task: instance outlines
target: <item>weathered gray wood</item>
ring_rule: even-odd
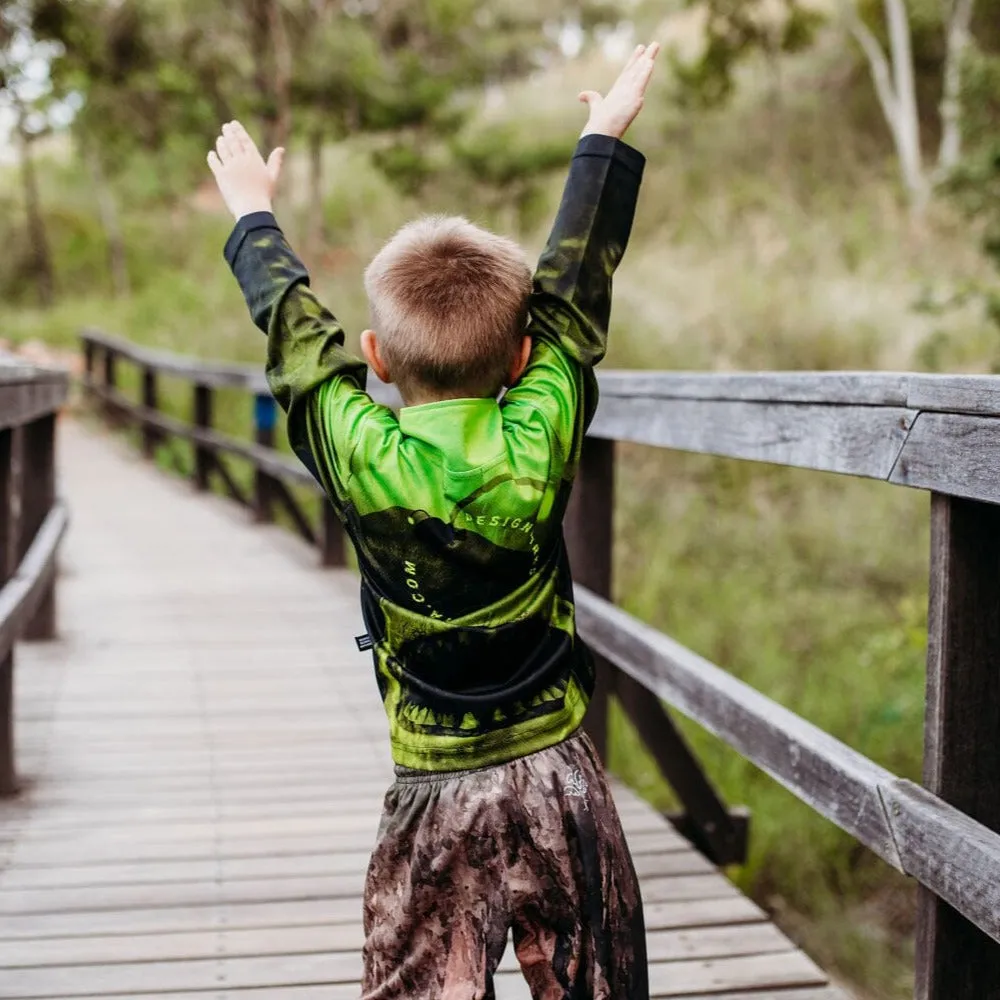
[[[932,498],[930,595],[924,766],[924,784],[933,794],[994,831],[1000,831],[1000,544],[1000,506],[935,494]],[[1000,887],[981,860],[968,855],[974,840],[956,842],[955,830],[944,843],[927,842],[935,825],[929,822],[922,832],[927,855],[920,862],[951,891],[945,902],[926,890],[921,892],[917,942],[917,997],[921,1000],[981,1000],[1000,996],[1000,947],[956,911],[949,900],[971,916],[969,895],[995,938],[1000,937]]]
[[[977,375],[912,375],[907,377],[907,406],[920,410],[1000,416],[1000,377]]]
[[[52,508],[35,537],[28,551],[9,580],[0,590],[0,656],[6,655],[34,617],[45,597],[55,572],[57,551],[69,522],[67,507],[58,501]]]
[[[651,698],[648,691],[631,676],[621,673],[616,679],[618,698],[641,740],[653,757],[661,773],[674,790],[686,811],[686,818],[694,845],[717,865],[743,864],[747,855],[746,824],[734,821],[697,759],[670,717],[656,698]]]
[[[1000,504],[1000,418],[923,412],[915,421],[891,477],[892,483]]]
[[[18,550],[19,559],[25,555],[53,506],[56,495],[55,442],[56,434],[56,415],[53,413],[27,424],[23,429],[22,470],[21,526]],[[45,640],[54,638],[56,625],[55,587],[54,574],[50,574],[48,583],[39,598],[32,617],[25,622],[21,638],[29,640]]]
[[[602,397],[612,396],[784,403],[813,403],[840,406],[862,405],[955,413],[969,413],[1000,416],[1000,377],[981,375],[938,375],[873,372],[673,372],[605,370],[598,374]]]
[[[195,427],[157,411],[148,409],[132,402],[120,392],[108,389],[98,384],[91,384],[90,389],[97,397],[110,403],[117,409],[130,413],[138,421],[155,427],[164,433],[188,440],[206,449],[239,457],[247,460],[274,478],[283,478],[308,487],[318,492],[320,488],[309,472],[296,460],[266,447],[228,437],[220,432]]]
[[[211,431],[212,423],[212,389],[208,386],[196,383],[193,387],[193,424],[197,428]],[[210,487],[210,475],[213,465],[214,452],[196,442],[194,450],[193,477],[195,488],[202,492]]]
[[[894,466],[916,412],[898,407],[844,406],[742,402],[613,396],[604,398],[591,431],[595,436],[680,450],[887,480]]]
[[[58,410],[64,403],[68,394],[68,378],[64,373],[18,369],[18,374],[0,382],[0,430],[19,427],[36,420]]]
[[[855,836],[896,868],[902,868],[877,788],[894,780],[894,776],[830,736],[691,651],[598,597],[582,590],[577,595],[578,623],[587,641],[650,691],[713,732],[813,807]]]
[[[230,958],[339,952],[359,952],[364,944],[360,924],[328,925],[221,930],[211,933],[183,932],[159,935],[131,935],[100,937],[40,939],[0,943],[0,967],[5,969],[163,961],[180,961],[216,958],[221,954]],[[784,953],[791,949],[790,943],[777,929],[767,923],[736,926],[729,925],[690,929],[673,929],[650,932],[648,946],[650,960],[670,961]],[[500,968],[513,969],[517,961],[510,949]]]
[[[627,398],[646,397],[657,399],[690,399],[732,401],[907,407],[911,375],[896,373],[850,372],[668,372],[633,370],[601,370],[598,375],[602,399],[618,396]]]
[[[893,831],[906,872],[963,914],[994,941],[1000,941],[1000,836],[955,809],[913,783],[899,780],[880,790],[892,820]],[[960,991],[978,971],[989,971],[988,956],[981,967],[970,963],[967,969],[957,971],[950,961],[944,964],[955,977],[936,985],[955,990],[954,997],[963,996]],[[980,991],[976,996],[986,998],[1000,982],[993,978],[978,981]]]
[[[85,346],[98,347],[108,355],[119,357],[146,369],[212,387],[245,387],[251,378],[259,376],[260,366],[203,360],[134,344],[126,339],[88,329],[81,332],[81,340]]]
[[[0,963],[4,996],[238,997],[357,996],[361,938],[361,887],[376,831],[381,794],[391,779],[384,715],[368,665],[351,644],[357,630],[356,581],[347,573],[320,573],[297,538],[253,526],[220,497],[195,496],[145,463],[123,461],[71,426],[65,482],[86,528],[70,537],[73,572],[62,591],[67,633],[57,649],[25,646],[26,676],[41,677],[63,659],[67,668],[50,707],[30,697],[23,738],[39,771],[22,804],[0,810]],[[743,983],[767,997],[762,983],[812,975],[807,960],[767,923],[765,915],[678,837],[658,813],[615,781],[613,789],[642,885],[652,963],[669,996],[700,982],[715,991]],[[523,996],[519,974],[503,974],[497,1000]],[[274,594],[282,594],[282,614],[275,613]],[[110,502],[124,492],[128,506]]]
[[[142,384],[141,403],[147,409],[155,411],[158,407],[158,390],[156,370],[145,366],[142,371]],[[159,438],[155,427],[143,422],[141,430],[142,449],[145,457],[150,459],[154,457]],[[87,373],[88,377],[92,374],[88,366]]]
[[[590,642],[616,665],[652,691],[722,739],[820,813],[858,839],[898,870],[914,877],[961,912],[994,940],[1000,940],[1000,836],[950,805],[910,785],[689,650],[583,589],[577,593],[578,623]],[[916,832],[922,830],[926,841],[922,844]]]

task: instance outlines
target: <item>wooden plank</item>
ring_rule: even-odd
[[[996,376],[968,375],[909,375],[907,379],[907,406],[920,410],[1000,416],[1000,379]]]
[[[781,954],[741,956],[706,960],[663,963],[650,962],[650,993],[657,997],[674,997],[700,993],[709,994],[727,991],[791,987],[826,986],[826,976],[802,952],[790,951]]]
[[[92,381],[87,386],[93,395],[114,407],[116,411],[126,413],[139,424],[156,428],[159,432],[183,439],[210,451],[229,454],[246,459],[273,477],[288,479],[318,491],[320,487],[308,471],[297,460],[253,443],[241,441],[210,429],[195,427],[156,410],[150,409],[131,401],[121,392]]]
[[[69,997],[133,995],[154,981],[162,992],[240,988],[356,983],[360,975],[361,953],[328,951],[230,957],[224,954],[202,959],[109,964],[63,965],[44,968],[14,968],[5,972],[4,995],[14,1000],[33,1000],[60,995]],[[650,962],[651,993],[655,996],[683,996],[698,992],[715,993],[724,990],[825,985],[823,974],[800,952],[788,951],[778,953]],[[506,960],[498,977],[521,976],[513,959]]]
[[[891,477],[892,483],[993,503],[1000,503],[1000,418],[932,413],[922,413],[914,422]]]
[[[937,796],[994,831],[1000,830],[1000,673],[996,657],[1000,644],[1000,507],[936,494],[932,498],[930,596],[924,764],[924,785]],[[948,902],[968,911],[971,896],[995,937],[1000,938],[1000,889],[979,858],[970,857],[965,837],[955,844],[957,831],[946,831],[946,843],[934,843],[930,836],[936,825],[929,823],[919,833],[922,848],[932,850],[927,857],[913,859],[930,869],[934,881],[945,881],[950,891],[947,902],[924,888],[921,892],[918,923],[916,996],[922,1000],[978,1000],[1000,984],[1000,946],[962,916]],[[956,866],[956,850],[967,863]],[[917,804],[923,810],[933,807],[933,802]]]
[[[7,377],[0,381],[0,430],[20,427],[59,410],[64,404],[68,395],[68,378],[67,373],[32,369],[21,369],[18,374],[7,372]]]
[[[0,590],[0,657],[5,657],[36,614],[50,587],[55,573],[56,559],[60,544],[68,526],[68,512],[64,503],[56,502],[39,528],[31,545],[12,576]]]
[[[641,740],[653,757],[662,776],[668,781],[684,807],[692,841],[717,865],[744,864],[747,854],[746,823],[737,823],[726,807],[685,740],[660,702],[650,697],[648,691],[628,674],[620,674],[616,680],[618,698]]]
[[[588,439],[583,442],[579,468],[571,494],[564,522],[564,535],[574,581],[600,595],[609,598],[612,592],[612,559],[614,492],[614,442]],[[616,673],[610,665],[597,658],[595,684],[585,720],[586,729],[600,757],[607,761],[607,747],[609,700],[614,694]]]
[[[256,381],[260,374],[259,366],[199,359],[135,344],[124,338],[113,336],[94,329],[87,329],[81,332],[81,342],[105,349],[138,366],[165,375],[190,381],[206,386],[243,388]]]
[[[190,858],[184,860],[110,863],[89,865],[67,865],[37,868],[19,867],[5,873],[2,880],[4,898],[15,897],[23,899],[23,890],[35,890],[37,900],[45,900],[47,893],[74,888],[100,890],[118,886],[146,888],[164,883],[199,883],[219,878],[229,881],[291,877],[323,877],[347,873],[363,875],[367,869],[370,853],[364,850],[347,851],[327,849],[308,853],[239,857]],[[715,870],[707,860],[689,847],[680,847],[673,850],[653,853],[633,853],[636,871],[641,877],[660,875],[707,874]]]
[[[357,584],[346,575],[319,573],[277,534],[242,523],[232,508],[209,497],[197,500],[139,463],[121,468],[80,441],[80,475],[70,484],[82,524],[71,540],[72,573],[64,590],[69,633],[61,654],[67,668],[59,694],[43,677],[55,661],[41,648],[28,651],[45,670],[29,670],[30,713],[21,734],[38,767],[31,793],[0,815],[0,961],[3,996],[33,998],[68,996],[306,998],[357,995],[361,939],[361,889],[391,768],[385,742],[386,722],[368,666],[350,652]],[[615,794],[641,881],[653,968],[674,970],[667,995],[677,995],[677,984],[749,982],[766,997],[761,963],[771,959],[775,983],[803,974],[804,957],[650,806],[616,782]],[[498,983],[497,1000],[523,1000],[526,988],[509,954]],[[112,485],[134,501],[110,517],[106,496]],[[299,617],[272,615],[273,594],[281,591]],[[149,524],[169,522],[178,533],[149,533]]]
[[[731,401],[826,404],[832,406],[858,405],[1000,416],[1000,377],[981,375],[935,375],[869,372],[675,372],[604,370],[598,374],[602,398],[614,396]]]
[[[349,873],[365,874],[370,858],[369,851],[335,851],[328,848],[309,853],[228,858],[224,856],[176,861],[117,863],[39,868],[20,867],[5,871],[1,883],[5,894],[18,890],[66,889],[70,887],[155,886],[161,883],[177,883],[223,879],[230,881],[276,877],[326,876]]]
[[[906,374],[862,372],[676,372],[613,370],[601,370],[598,375],[602,399],[619,396],[628,398],[645,397],[656,399],[693,399],[715,401],[728,401],[826,404],[840,406],[859,405],[885,407],[909,407],[912,377]]]
[[[231,958],[221,957],[180,962],[155,962],[101,966],[57,966],[45,969],[13,969],[4,973],[4,996],[10,1000],[38,1000],[55,997],[93,997],[130,996],[155,984],[158,991],[169,993],[184,990],[207,991],[222,988],[282,987],[301,985],[353,984],[359,981],[361,969],[359,953],[325,953]]]
[[[613,396],[604,399],[591,430],[595,436],[673,449],[886,480],[891,474],[917,412],[899,407],[835,406],[783,403],[762,403]]]
[[[140,909],[26,915],[0,920],[0,941],[18,942],[59,939],[185,933],[239,929],[341,925],[361,922],[361,899],[325,898],[308,900],[252,902],[222,906],[161,907],[151,906]],[[651,902],[644,906],[647,931],[729,925],[750,925],[766,921],[766,915],[747,898],[735,893],[727,898]]]
[[[722,738],[808,804],[854,836],[898,870],[911,875],[953,905],[995,941],[1000,939],[1000,836],[939,799],[903,781],[702,658],[597,597],[582,590],[577,595],[578,622],[584,635],[605,655],[650,690]]]
[[[159,935],[131,935],[106,937],[62,938],[0,943],[0,969],[42,969],[58,966],[108,965],[160,961],[185,961],[225,957],[250,957],[274,955],[317,954],[333,952],[360,952],[365,939],[359,922],[352,924],[236,930],[221,929],[212,933],[179,933]],[[657,931],[648,934],[648,952],[651,961],[672,961],[758,954],[778,954],[792,949],[788,939],[770,924],[760,924]],[[500,968],[516,969],[516,959],[509,949]]]

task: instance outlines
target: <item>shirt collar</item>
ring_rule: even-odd
[[[448,458],[461,458],[463,466],[477,467],[498,458],[497,447],[502,428],[501,412],[497,401],[491,398],[463,398],[445,400],[401,408],[399,412],[399,425],[403,435],[420,440],[438,449]]]

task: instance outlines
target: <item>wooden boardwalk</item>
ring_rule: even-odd
[[[20,768],[27,785],[20,799],[0,806],[0,996],[6,1000],[84,997],[277,1000],[359,997],[362,882],[391,768],[383,716],[367,655],[357,653],[352,637],[362,631],[354,576],[315,568],[315,554],[278,529],[253,527],[243,512],[142,464],[119,443],[69,424],[62,428],[63,486],[73,517],[60,592],[60,642],[21,647],[17,667]],[[827,986],[825,976],[652,810],[623,788],[617,794],[644,889],[654,996],[726,1000],[833,1000],[844,995]],[[525,1000],[527,993],[509,949],[496,984],[499,1000]]]

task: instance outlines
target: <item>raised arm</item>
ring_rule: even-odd
[[[597,388],[593,368],[606,354],[613,276],[625,252],[632,227],[645,159],[620,139],[640,109],[659,46],[636,48],[635,53],[605,98],[591,91],[580,95],[591,107],[590,119],[574,155],[554,228],[538,265],[530,307],[534,344],[529,364],[519,383],[505,395],[505,414],[510,425],[544,419],[565,462],[572,463],[583,434],[597,407]]]
[[[228,206],[239,220],[225,247],[225,257],[239,283],[255,325],[268,336],[266,374],[273,396],[289,415],[288,430],[293,449],[335,500],[346,498],[352,458],[359,447],[384,445],[387,433],[399,427],[391,411],[374,403],[364,390],[367,371],[365,363],[345,350],[344,332],[333,314],[321,304],[309,287],[309,273],[288,244],[269,207],[278,171],[265,163],[247,134],[236,122],[226,126],[210,162]]]

